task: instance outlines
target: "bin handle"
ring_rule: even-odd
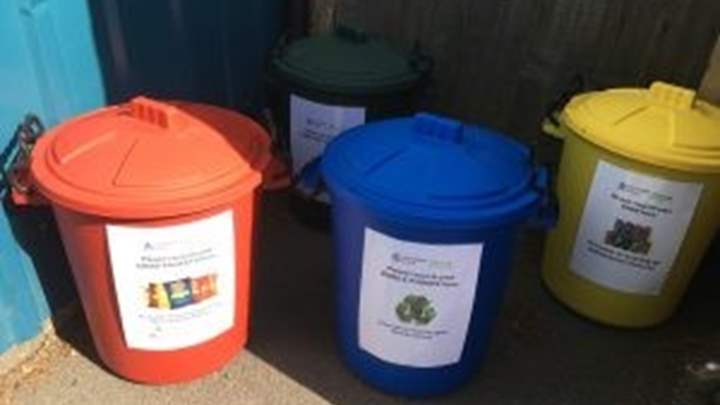
[[[415,41],[414,45],[413,45],[409,60],[409,67],[421,75],[421,80],[425,80],[428,79],[435,67],[434,59],[430,55],[423,51],[419,41]]]
[[[317,157],[305,165],[300,171],[295,182],[295,188],[305,196],[311,198],[315,198],[321,195],[326,189],[326,185],[323,178],[321,170],[321,157]]]
[[[566,133],[562,129],[559,123],[559,114],[552,119],[548,117],[543,119],[541,126],[541,130],[544,134],[560,140],[566,140]]]
[[[529,220],[529,225],[536,228],[545,229],[553,228],[557,223],[559,216],[559,206],[557,198],[551,190],[551,178],[549,170],[544,166],[538,166],[533,174],[532,187],[540,197],[540,203],[536,212]]]
[[[7,170],[3,170],[3,176],[9,187],[13,203],[19,206],[24,206],[28,205],[33,206],[48,205],[47,200],[35,189],[30,172],[30,164],[33,150],[39,137],[45,132],[45,128],[40,119],[32,113],[28,113],[23,120],[18,126],[15,132],[14,137],[17,144],[17,152]]]
[[[291,177],[288,166],[282,157],[274,153],[270,161],[263,173],[263,189],[269,191],[273,191],[285,189],[292,185]]]
[[[351,43],[360,44],[368,42],[369,37],[368,33],[363,30],[348,25],[340,24],[334,27],[334,35],[343,40],[347,41]]]
[[[547,106],[541,126],[541,131],[545,134],[561,140],[566,139],[566,132],[562,129],[561,120],[561,114],[563,109],[573,96],[583,91],[586,87],[586,81],[582,74],[575,74],[566,88]]]

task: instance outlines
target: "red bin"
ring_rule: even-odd
[[[36,189],[52,205],[97,352],[107,367],[121,376],[134,381],[157,384],[190,380],[223,366],[244,347],[248,336],[250,278],[262,173],[271,158],[268,134],[248,117],[226,110],[202,104],[160,102],[139,97],[126,104],[105,108],[66,122],[39,139],[31,156],[30,175]]]

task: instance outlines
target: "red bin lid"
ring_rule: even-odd
[[[207,105],[181,102],[160,102],[139,96],[128,103],[98,110],[71,120],[55,128],[39,140],[33,152],[31,171],[34,181],[41,193],[54,203],[82,212],[115,218],[158,218],[194,212],[230,203],[245,193],[252,192],[262,182],[262,172],[271,159],[270,140],[265,130],[249,118],[231,111]]]

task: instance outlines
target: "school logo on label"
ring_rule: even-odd
[[[422,258],[401,255],[401,254],[396,252],[391,255],[392,260],[396,263],[408,265],[415,265],[417,264],[426,262],[426,260]]]
[[[402,255],[396,252],[390,256],[393,262],[410,266],[414,266],[420,264],[426,264],[429,270],[452,270],[452,262],[448,261],[441,260],[427,259],[419,257],[415,257],[406,255]]]
[[[177,240],[168,241],[154,242],[147,241],[143,246],[143,251],[159,251],[166,250],[171,248],[184,249],[192,249],[192,242]]]
[[[628,193],[634,196],[649,195],[649,199],[657,203],[664,203],[672,201],[672,196],[665,194],[654,192],[648,189],[632,185],[623,181],[618,184],[618,190],[624,192]]]

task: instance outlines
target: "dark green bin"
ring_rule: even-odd
[[[347,126],[398,116],[409,115],[416,111],[424,101],[432,66],[430,59],[419,52],[405,52],[394,47],[383,39],[346,27],[338,27],[331,33],[304,38],[280,47],[276,50],[270,63],[269,78],[271,85],[271,104],[276,122],[281,149],[291,163],[294,176],[298,174],[301,169],[338,131]],[[326,218],[321,197],[309,195],[295,188],[301,199],[296,206],[303,216]]]

